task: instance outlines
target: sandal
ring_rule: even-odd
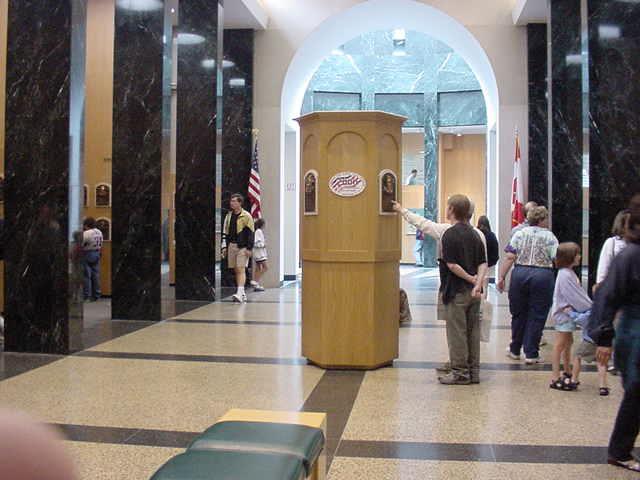
[[[610,389],[607,387],[603,387],[599,388],[599,395],[602,396],[608,396],[610,392]]]
[[[561,379],[556,379],[558,380],[554,380],[550,383],[549,388],[564,391],[570,391],[571,389],[567,387],[567,384]]]
[[[616,459],[609,458],[608,461],[609,464],[614,466],[623,468],[632,471],[636,472],[640,472],[640,463],[637,459],[633,458],[625,461],[616,460]]]

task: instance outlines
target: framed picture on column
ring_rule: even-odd
[[[311,216],[318,215],[318,185],[319,175],[316,170],[308,170],[304,176],[304,216]]]
[[[397,175],[392,170],[387,169],[380,171],[379,178],[379,215],[396,215],[396,213],[393,209],[393,202],[397,201],[398,197],[398,186]]]

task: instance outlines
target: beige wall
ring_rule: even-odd
[[[475,203],[474,225],[480,215],[486,215],[486,135],[471,135],[455,136],[457,135],[440,135],[440,155],[439,166],[440,170],[439,185],[439,206],[444,206],[451,195],[458,194],[465,194]],[[440,208],[440,221],[445,223],[445,208]]]
[[[360,2],[355,0],[262,0],[271,17],[268,29],[256,33],[256,49],[254,63],[254,124],[261,132],[261,164],[263,187],[263,210],[269,221],[267,232],[271,247],[272,269],[265,281],[270,286],[276,285],[283,271],[280,265],[280,246],[282,241],[280,215],[283,138],[283,125],[281,115],[281,97],[284,78],[292,58],[307,36],[325,20]],[[510,191],[514,151],[514,131],[517,125],[522,133],[527,131],[526,28],[513,26],[511,15],[511,0],[424,0],[421,2],[439,9],[463,24],[478,41],[486,52],[496,75],[499,94],[499,136],[496,149],[500,160],[488,181],[489,214],[503,240],[509,235]],[[528,148],[526,134],[521,138],[523,162],[526,170]]]

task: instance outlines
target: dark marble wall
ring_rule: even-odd
[[[553,231],[561,242],[568,241],[581,242],[582,234],[582,116],[581,29],[580,0],[551,0],[552,70],[552,122],[553,132],[551,140],[552,144],[552,194],[553,198],[552,215]]]
[[[148,11],[137,11],[124,8],[117,4],[115,15],[113,151],[113,200],[112,317],[120,319],[159,320],[161,316],[160,270],[161,262],[161,157],[162,123],[163,34],[164,7]]]
[[[213,300],[215,293],[214,277],[215,257],[215,175],[217,92],[217,65],[212,63],[218,58],[217,51],[221,46],[218,42],[218,3],[207,0],[179,0],[178,59],[176,189],[176,299],[181,300]],[[195,42],[182,42],[181,37],[193,37]]]
[[[593,281],[600,248],[610,233],[611,225],[617,212],[627,206],[630,197],[640,191],[640,84],[640,25],[640,3],[624,2],[608,0],[588,0],[589,42],[590,163],[590,207],[589,224],[591,249],[589,261],[591,277]]]
[[[74,131],[70,126],[71,93],[70,78],[81,79],[83,72],[72,72],[72,32],[79,27],[72,22],[84,22],[82,2],[52,2],[44,0],[15,0],[9,2],[6,105],[5,208],[6,316],[5,349],[11,351],[49,353],[69,353],[76,343],[71,334],[79,331],[78,325],[69,324],[82,321],[76,276],[79,257],[72,241],[71,228],[77,226],[81,197],[74,198],[78,205],[70,206],[70,183],[78,183],[78,169],[70,173],[70,136]]]
[[[252,140],[253,72],[254,32],[250,30],[225,30],[224,35],[224,56],[227,66],[224,70],[223,123],[222,153],[223,159],[222,184],[222,207],[223,219],[227,212],[230,196],[234,193],[240,193],[247,198],[248,183],[251,169],[252,149]],[[235,280],[223,263],[223,286],[235,286]],[[248,200],[244,208],[249,209]]]
[[[528,24],[527,29],[528,61],[528,69],[529,147],[528,199],[542,205],[548,205],[548,109],[547,92],[548,88],[547,75],[547,24]]]

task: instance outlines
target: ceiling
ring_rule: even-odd
[[[262,6],[258,0],[224,0],[224,23],[225,29],[248,29],[261,30],[266,28],[268,21],[268,15],[266,11]]]
[[[512,12],[513,20],[516,25],[525,25],[531,23],[546,23],[547,19],[547,0],[516,0],[515,5]]]

